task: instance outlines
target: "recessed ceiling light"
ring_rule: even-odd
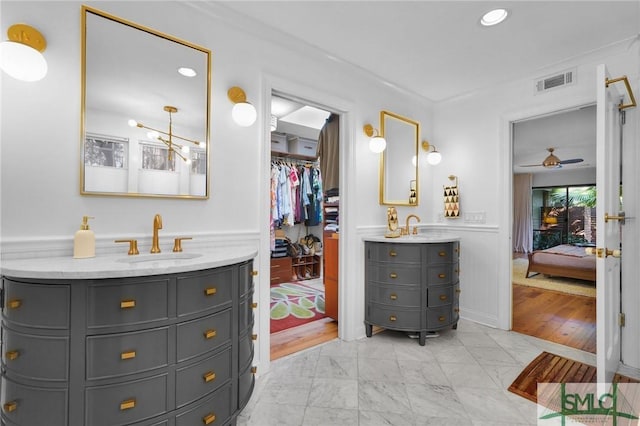
[[[187,67],[180,67],[178,70],[179,73],[184,76],[189,77],[193,77],[197,75],[196,71],[194,69]]]
[[[500,23],[506,19],[508,14],[507,9],[495,9],[488,12],[483,15],[480,22],[483,26],[492,26]]]

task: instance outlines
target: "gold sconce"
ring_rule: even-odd
[[[247,101],[246,94],[243,89],[235,85],[228,90],[228,97],[234,104],[232,111],[232,117],[235,123],[243,127],[249,127],[256,121],[257,115],[255,107]]]
[[[369,148],[372,152],[376,153],[380,153],[385,150],[386,146],[386,141],[382,135],[380,134],[378,130],[374,128],[371,124],[364,124],[363,130],[366,135],[371,138],[369,142]]]
[[[137,127],[149,130],[150,131],[147,135],[149,138],[161,141],[168,147],[168,161],[171,162],[173,158],[173,152],[189,165],[192,160],[184,155],[189,154],[189,146],[179,144],[173,141],[174,138],[199,146],[204,145],[202,142],[185,138],[177,135],[173,133],[172,120],[172,114],[179,112],[176,107],[167,105],[162,108],[169,113],[169,125],[168,132],[166,132],[146,126],[143,124],[132,119],[127,122],[132,127]],[[162,136],[161,135],[167,136],[168,139]]]
[[[31,26],[24,24],[17,24],[10,26],[7,33],[9,40],[0,43],[0,68],[6,73],[12,77],[22,81],[31,82],[41,80],[47,73],[47,63],[42,53],[46,48],[46,40],[40,32]]]
[[[442,156],[437,150],[435,146],[430,144],[428,141],[424,140],[422,143],[422,149],[428,152],[427,157],[427,162],[432,165],[436,165],[440,163],[442,158]]]

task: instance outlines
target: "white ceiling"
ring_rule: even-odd
[[[438,101],[527,76],[536,76],[536,72],[558,65],[569,58],[599,49],[621,40],[633,41],[640,31],[640,2],[635,1],[394,1],[229,1],[222,4],[247,17],[246,28],[252,27],[251,19],[323,51],[327,55],[352,64],[377,76],[384,81],[434,101]],[[506,21],[494,27],[483,27],[478,23],[482,14],[496,6],[508,9],[510,13]]]
[[[638,40],[640,29],[640,1],[398,1],[244,1],[222,2],[229,8],[243,16],[244,26],[257,31],[265,26],[276,33],[321,51],[330,58],[351,64],[391,85],[436,102],[445,100],[502,83],[530,77],[532,92],[535,80],[566,69],[564,61],[623,41],[630,45]],[[514,171],[540,173],[558,171],[541,167],[521,168],[517,165],[541,163],[548,154],[545,148],[554,147],[559,159],[584,158],[585,162],[564,166],[562,170],[595,166],[595,132],[586,136],[584,131],[572,131],[583,118],[576,113],[569,113],[560,118],[544,118],[521,125],[514,144]],[[480,15],[495,7],[507,8],[509,18],[499,26],[483,27],[479,24]],[[553,121],[553,133],[540,131]]]

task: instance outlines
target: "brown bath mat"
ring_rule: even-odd
[[[544,351],[533,360],[520,374],[513,383],[509,386],[508,390],[516,394],[537,403],[537,383],[596,383],[596,367]],[[619,383],[638,383],[640,381],[617,374],[614,378],[614,382]]]

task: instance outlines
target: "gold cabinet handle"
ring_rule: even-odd
[[[208,383],[216,378],[216,376],[215,372],[211,371],[207,371],[203,376],[204,381]]]
[[[14,351],[7,351],[5,355],[6,359],[9,360],[14,360],[18,358],[20,353],[16,350],[12,350]]]
[[[257,368],[256,366],[252,366],[250,371],[251,371],[252,374],[256,374],[257,372]]]
[[[16,410],[17,408],[17,402],[15,401],[9,401],[11,402],[6,402],[3,406],[4,410],[6,413],[10,413]]]
[[[398,256],[397,255],[397,252],[396,252],[393,250],[392,249],[389,253],[389,256],[394,257]]]
[[[126,309],[135,308],[136,304],[136,301],[134,300],[122,300],[120,303],[120,308],[122,309]]]
[[[441,257],[446,257],[447,253],[443,251],[442,251],[437,254]]]
[[[8,301],[7,305],[9,309],[18,309],[20,306],[21,308],[22,303],[21,299],[14,299],[9,301]]]
[[[397,300],[397,295],[395,294],[391,294],[390,297],[391,300]]]
[[[439,278],[444,279],[446,276],[446,274],[442,273],[441,272],[438,276]]]
[[[390,321],[393,322],[397,320],[397,317],[395,315],[391,315],[389,318]]]
[[[446,301],[448,297],[446,296],[448,295],[443,295],[445,294],[441,295],[440,294],[439,299],[442,301]]]
[[[389,277],[393,279],[397,278],[397,274],[395,273],[391,273],[390,272]]]
[[[211,413],[208,414],[202,418],[203,424],[208,425],[213,423],[216,419],[216,418],[215,414]]]
[[[252,308],[255,309],[258,307],[258,303],[257,302],[253,302],[252,304]]]
[[[258,271],[257,270],[253,270],[251,273],[252,276],[256,276],[258,275]]]
[[[253,341],[257,340],[258,336],[257,334],[252,334],[251,338],[253,339],[251,340],[255,340]]]
[[[212,329],[211,329],[204,331],[204,335],[205,339],[209,339],[214,338],[217,334],[216,330]]]
[[[120,410],[122,411],[130,409],[135,408],[136,402],[136,400],[134,399],[131,399],[123,401],[120,404]]]
[[[454,308],[454,312],[459,313],[460,309],[458,308]]]
[[[125,360],[132,359],[136,357],[136,351],[127,351],[121,353],[121,360]]]
[[[461,294],[461,289],[456,289],[455,292],[459,294],[460,292]]]
[[[204,290],[205,295],[208,296],[214,295],[217,293],[217,289],[214,287],[209,287]]]
[[[441,316],[438,318],[439,322],[443,322],[447,319],[446,318],[445,316]]]

